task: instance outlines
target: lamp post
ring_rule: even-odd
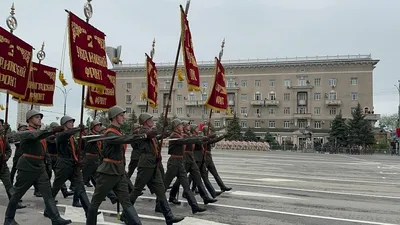
[[[55,86],[63,93],[64,97],[64,109],[63,113],[65,117],[66,113],[67,99],[67,98],[69,91],[73,90],[71,88],[67,90],[63,85],[61,89],[59,86]]]

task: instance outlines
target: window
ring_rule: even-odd
[[[314,81],[314,86],[318,87],[321,86],[321,78],[315,78]]]
[[[275,108],[269,108],[268,112],[269,110],[269,115],[275,115],[276,113],[276,112]]]
[[[177,108],[176,114],[177,113],[179,115],[183,114],[183,108]]]
[[[203,98],[200,100],[205,101],[206,101],[208,97],[208,96],[207,92],[203,92],[205,93],[202,93],[201,97]]]
[[[269,95],[269,99],[272,100],[276,100],[276,93],[272,92],[270,92]]]
[[[177,101],[180,102],[182,101],[182,95],[177,95]]]
[[[255,80],[255,87],[261,87],[261,80]]]
[[[256,93],[255,94],[254,100],[262,100],[262,96],[261,93],[258,92]]]
[[[172,107],[169,106],[168,109],[168,113],[171,113],[172,111]]]
[[[126,85],[127,89],[131,89],[132,87],[132,83],[128,82]]]
[[[290,121],[284,121],[284,125],[283,123],[284,127],[285,128],[290,128]]]
[[[227,87],[232,87],[230,88],[236,87],[235,80],[231,79],[229,79],[227,83]]]
[[[164,83],[164,88],[166,89],[170,88],[171,82],[170,80],[166,80]]]
[[[321,93],[314,93],[314,100],[321,100]]]
[[[284,93],[284,101],[290,101],[290,93]]]
[[[147,88],[146,85],[147,87],[147,83],[146,82],[142,82],[141,85],[142,89]]]
[[[241,127],[243,128],[247,128],[247,121],[245,120],[241,120]]]
[[[359,100],[359,96],[358,92],[352,92],[352,100],[355,101]]]
[[[178,81],[177,84],[178,89],[179,88],[183,88],[183,82],[182,81]]]
[[[306,112],[306,107],[298,107],[297,110],[297,114],[305,114]]]
[[[248,111],[247,107],[241,107],[241,112],[240,110],[241,114],[247,114],[248,112]]]
[[[255,121],[255,128],[261,128],[261,121]]]
[[[202,87],[205,88],[209,87],[208,86],[208,82],[204,81],[202,83]]]
[[[275,128],[275,121],[269,121],[268,125],[270,129],[271,128]]]
[[[275,87],[275,82],[277,81],[273,80],[269,80],[269,86],[271,87]]]
[[[187,114],[192,115],[196,114],[195,113],[195,111],[194,107],[191,107],[187,108]]]
[[[241,87],[247,87],[247,80],[241,80]]]
[[[314,115],[320,115],[321,113],[321,108],[319,107],[314,107]]]
[[[298,127],[301,128],[306,128],[307,126],[307,120],[298,120]]]
[[[195,94],[193,92],[189,94],[189,99],[190,101],[194,101],[195,99]]]
[[[328,82],[329,86],[336,86],[337,84],[337,79],[335,78],[329,78]]]
[[[254,114],[258,115],[261,115],[262,110],[260,108],[256,108],[256,113]]]
[[[290,115],[290,107],[284,107],[284,114],[286,115]]]
[[[247,101],[248,99],[248,98],[247,94],[242,94],[241,93],[240,98],[242,101]]]
[[[351,113],[354,113],[356,111],[356,107],[351,107]]]
[[[155,108],[151,111],[153,111],[153,114],[157,114],[158,112],[158,108]]]
[[[203,106],[202,113],[204,115],[208,115],[208,108],[204,107]]]
[[[141,110],[141,114],[146,113],[146,108],[142,107]]]
[[[215,120],[214,122],[214,126],[215,128],[219,128],[221,125],[221,124],[220,120]]]
[[[131,103],[131,99],[132,101],[131,96],[131,95],[126,95],[126,103]]]
[[[330,115],[336,115],[337,113],[337,108],[330,108]]]
[[[132,109],[129,107],[126,108],[126,113],[129,114],[133,113],[132,112]]]
[[[307,86],[307,80],[303,78],[302,78],[298,80],[298,85],[301,86]]]
[[[351,85],[358,85],[358,78],[351,78]]]
[[[285,79],[284,82],[284,87],[290,87],[291,85],[291,80],[287,79]]]
[[[321,121],[314,121],[314,128],[317,129],[321,129],[322,128],[322,124]]]
[[[335,91],[331,91],[329,94],[328,99],[331,100],[336,100],[337,98],[337,93]]]

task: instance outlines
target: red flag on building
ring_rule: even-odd
[[[151,57],[149,57],[146,53],[146,59],[147,79],[147,95],[146,97],[150,107],[155,108],[157,108],[158,102],[158,85],[157,70],[156,66]]]
[[[32,46],[15,36],[6,30],[0,27],[0,89],[6,90],[13,96],[19,98],[24,98],[26,90],[27,90],[31,67],[32,55]]]
[[[92,109],[95,110],[107,110],[111,107],[116,105],[115,87],[116,81],[116,72],[109,70],[108,71],[108,75],[107,75],[105,80],[103,80],[105,86],[104,90],[103,88],[89,87],[87,93],[87,95],[85,101],[86,108]]]
[[[108,73],[106,53],[105,38],[105,34],[91,25],[82,20],[71,12],[69,12],[68,22],[69,28],[69,41],[71,65],[71,69],[74,81],[79,84],[89,86],[91,87],[104,88],[107,81],[107,77]]]
[[[181,27],[182,31],[181,32],[182,46],[184,66],[185,66],[186,78],[189,92],[190,91],[200,91],[200,76],[199,71],[194,52],[191,33],[188,20],[187,19],[187,15],[186,15],[182,6],[180,6],[181,12]]]
[[[225,71],[223,66],[218,58],[214,58],[216,59],[216,66],[214,82],[213,87],[209,96],[205,104],[207,107],[217,111],[225,112],[228,108],[228,98],[227,94],[226,85]]]
[[[19,99],[14,97],[13,99],[24,103],[28,103],[36,105],[47,106],[53,106],[53,99],[55,87],[56,73],[56,68],[51,67],[41,64],[36,63],[32,62],[32,72],[29,81],[25,96]]]

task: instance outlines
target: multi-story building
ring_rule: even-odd
[[[29,104],[22,103],[18,103],[17,110],[17,121],[16,128],[18,125],[18,123],[22,122],[26,122],[26,113],[31,109],[31,105]],[[35,105],[34,104],[33,109],[36,110],[40,111],[40,106]]]
[[[239,117],[243,133],[250,128],[260,137],[264,136],[266,132],[274,133],[279,141],[290,139],[296,144],[304,141],[307,133],[311,132],[314,139],[326,140],[330,127],[331,122],[338,113],[342,112],[343,117],[350,118],[352,110],[360,103],[364,111],[368,114],[366,118],[374,124],[379,119],[379,115],[373,113],[373,71],[379,60],[372,59],[370,55],[348,55],[344,56],[330,56],[283,58],[248,60],[222,61],[225,69],[230,110]],[[169,115],[187,119],[197,123],[207,121],[209,113],[204,104],[213,85],[215,62],[198,62],[201,78],[201,92],[188,92],[186,82],[175,79],[172,91],[171,104]],[[142,91],[146,90],[146,70],[145,65],[135,64],[122,64],[113,68],[117,73],[116,95],[118,105],[126,108],[128,113],[134,110],[138,114],[145,112],[146,108],[146,101],[140,98]],[[173,64],[158,63],[159,108],[148,110],[157,118],[167,103],[168,94],[173,72]],[[215,127],[222,127],[227,125],[232,117],[224,113],[215,112],[212,117],[212,122]]]

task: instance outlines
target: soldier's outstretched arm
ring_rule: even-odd
[[[53,133],[53,132],[49,130],[36,130],[34,131],[28,130],[26,131],[22,131],[17,133],[17,138],[20,140],[25,140],[29,141],[38,140],[44,139],[54,134]]]
[[[135,134],[119,136],[117,134],[110,132],[106,134],[107,138],[109,136],[114,136],[116,137],[114,139],[106,140],[103,141],[106,142],[110,144],[130,144],[130,143],[142,141],[145,137],[146,139],[146,134]]]
[[[57,140],[64,141],[71,137],[73,135],[79,132],[80,130],[80,128],[78,127],[74,128],[73,128],[69,130],[66,130],[57,134]]]
[[[221,141],[227,137],[227,135],[223,135],[218,137],[213,138],[206,143],[210,144],[213,144],[218,142]]]
[[[194,144],[202,144],[204,140],[205,141],[209,139],[206,137],[184,137],[186,138],[182,138],[175,140],[170,140],[171,144],[179,145]]]

